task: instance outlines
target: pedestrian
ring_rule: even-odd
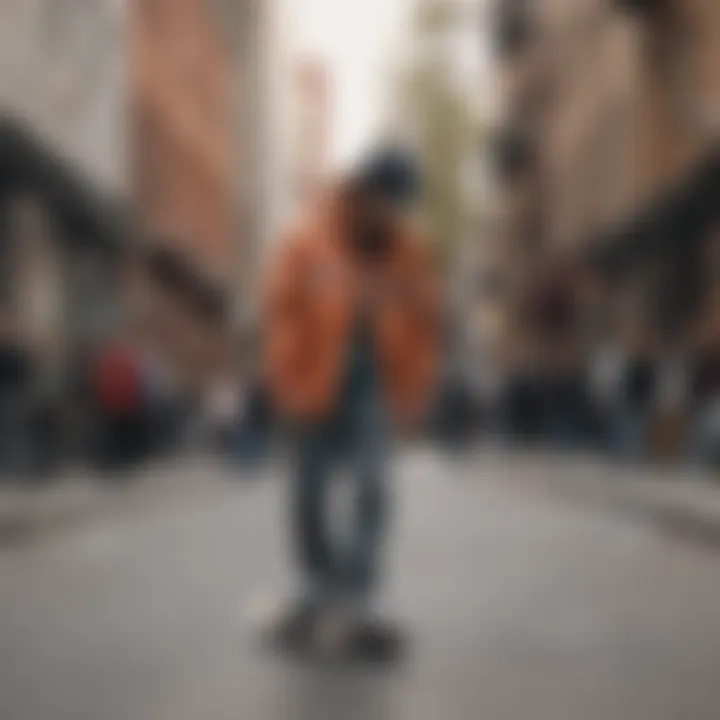
[[[33,372],[31,360],[26,348],[20,340],[15,319],[8,310],[0,309],[0,479],[7,474],[22,470],[27,462],[29,440],[28,436],[27,409]]]
[[[438,290],[431,256],[405,217],[419,185],[411,160],[393,150],[376,153],[338,188],[323,197],[284,242],[269,275],[265,340],[266,379],[275,409],[292,428],[296,451],[292,489],[293,540],[301,577],[299,593],[266,627],[269,637],[283,645],[323,638],[341,650],[371,618],[371,602],[378,578],[381,549],[388,514],[386,476],[390,429],[417,426],[427,411],[437,372],[440,340]],[[353,518],[343,534],[345,543],[332,533],[326,506],[333,472],[343,460],[350,462],[354,487]]]
[[[178,383],[168,358],[152,332],[147,329],[137,339],[136,355],[140,373],[142,406],[141,411],[147,442],[147,451],[153,454],[168,452],[176,441],[178,404]]]
[[[651,430],[655,414],[659,390],[659,369],[654,344],[641,327],[634,327],[630,325],[628,337],[624,338],[624,362],[620,379],[620,395],[614,429],[614,451],[622,458],[628,460],[641,460],[647,457],[650,448]]]
[[[272,410],[258,357],[258,345],[255,333],[247,332],[243,338],[236,354],[237,384],[233,423],[227,438],[225,449],[234,462],[245,469],[256,469],[266,461],[272,445],[273,427]]]
[[[692,360],[690,390],[690,425],[688,445],[690,459],[694,464],[716,467],[720,466],[720,334],[712,326],[695,345]]]
[[[139,356],[126,336],[121,336],[104,348],[99,355],[94,370],[94,390],[100,460],[111,469],[125,467],[141,458],[146,448],[146,427],[143,416],[143,389]]]

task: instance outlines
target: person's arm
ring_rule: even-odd
[[[422,246],[418,253],[418,280],[413,299],[416,316],[424,331],[428,333],[433,344],[439,345],[442,332],[441,321],[443,311],[442,294],[442,289],[434,258],[428,248]]]
[[[290,237],[282,245],[271,263],[264,288],[263,307],[264,349],[264,372],[269,385],[274,389],[283,375],[292,353],[292,336],[296,325],[295,311],[299,298],[299,289],[297,285],[297,256],[296,241]]]
[[[314,388],[310,387],[305,365],[308,351],[307,342],[306,314],[307,300],[304,283],[307,275],[308,261],[301,236],[293,236],[282,246],[269,273],[265,299],[265,325],[264,380],[275,405],[285,414],[291,416],[305,414],[310,403]]]
[[[442,290],[434,259],[428,247],[418,241],[411,246],[409,271],[406,275],[406,284],[397,290],[401,292],[408,335],[413,351],[405,356],[408,383],[412,377],[412,391],[405,392],[402,411],[404,425],[407,430],[422,425],[430,409],[440,382],[443,308]]]

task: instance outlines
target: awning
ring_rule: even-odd
[[[598,240],[589,251],[589,263],[609,277],[632,280],[644,275],[647,269],[655,279],[650,300],[660,327],[668,329],[679,328],[696,310],[703,294],[701,246],[715,227],[720,227],[720,152],[714,152],[689,178],[633,217],[613,229]]]
[[[76,242],[106,243],[112,249],[119,249],[127,236],[125,221],[126,214],[120,206],[96,187],[25,123],[12,116],[5,115],[0,120],[0,194],[5,198],[17,192],[28,191],[38,195],[51,208],[66,231],[66,236]]]
[[[613,228],[593,243],[590,252],[591,260],[599,266],[610,271],[627,268],[661,255],[683,256],[694,252],[710,230],[720,222],[720,149],[713,153],[690,177],[634,216]]]
[[[221,324],[228,319],[230,308],[229,298],[222,287],[201,273],[188,257],[168,244],[155,244],[144,248],[144,262],[151,279],[161,288],[165,290],[182,302],[187,310],[202,321],[211,324]]]

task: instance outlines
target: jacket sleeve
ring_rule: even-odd
[[[439,377],[442,329],[442,289],[433,257],[426,246],[414,241],[408,254],[408,264],[401,287],[397,288],[402,297],[401,301],[403,325],[396,361],[398,365],[396,373],[397,402],[403,424],[409,427],[422,423],[432,403]]]
[[[301,290],[297,278],[298,248],[296,238],[291,237],[284,241],[276,255],[272,260],[265,280],[263,302],[263,324],[264,328],[263,367],[265,380],[274,402],[287,396],[286,386],[292,375],[297,353],[298,313]]]
[[[415,264],[416,270],[416,281],[413,285],[411,302],[415,320],[421,332],[427,334],[426,340],[438,349],[441,332],[441,325],[443,294],[439,277],[434,259],[429,249],[423,245],[418,248]]]
[[[265,287],[264,306],[265,337],[264,344],[264,376],[273,403],[282,414],[290,417],[307,415],[313,398],[317,394],[312,384],[313,374],[308,372],[308,364],[314,354],[308,338],[312,337],[306,283],[307,267],[310,262],[302,236],[296,235],[287,239],[281,247],[269,270]]]
[[[423,350],[417,357],[419,364],[418,371],[423,388],[415,412],[422,415],[426,412],[433,399],[439,380],[441,360],[443,331],[442,322],[444,315],[444,293],[434,257],[428,248],[423,245],[418,249],[417,266],[417,282],[414,289],[412,304],[412,314],[419,343]]]

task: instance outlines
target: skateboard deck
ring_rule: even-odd
[[[319,660],[337,662],[383,663],[397,662],[405,656],[408,644],[405,636],[397,625],[386,621],[373,620],[360,622],[346,630],[341,641],[329,642],[319,633],[309,629],[305,632],[295,634],[292,638],[279,638],[266,635],[263,639],[263,644],[278,654],[311,660]]]

